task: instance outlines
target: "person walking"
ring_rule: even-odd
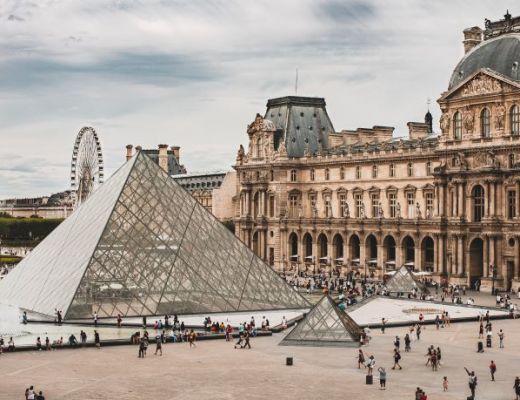
[[[154,355],[157,355],[158,351],[160,354],[161,357],[163,355],[162,350],[162,340],[161,335],[157,335],[156,338],[156,349]]]
[[[471,392],[471,399],[473,400],[475,397],[475,393],[477,385],[477,376],[476,376],[474,371],[472,371],[470,372],[465,366],[464,368],[468,376],[468,385]]]
[[[145,338],[143,337],[142,336],[139,342],[139,345],[138,358],[144,358],[145,356]]]
[[[379,367],[378,370],[379,374],[380,386],[380,390],[386,390],[386,371],[384,367]]]
[[[416,334],[417,340],[420,340],[421,330],[421,325],[418,325],[416,330]]]
[[[386,321],[385,318],[382,318],[381,327],[381,331],[383,335],[385,332]]]
[[[514,399],[516,400],[520,400],[520,378],[517,376],[515,379],[513,388],[514,388],[516,398]]]
[[[409,334],[407,333],[405,336],[404,340],[405,344],[405,352],[410,352],[411,350],[411,339]]]
[[[244,336],[245,344],[241,347],[245,349],[247,346],[249,350],[250,348],[251,350],[250,339],[250,335],[249,330],[246,330]]]
[[[489,366],[489,368],[491,376],[491,381],[495,381],[495,375],[497,367],[495,362],[492,359]]]
[[[483,322],[480,322],[479,331],[478,339],[479,337],[479,339],[483,339],[484,337],[484,327]]]
[[[358,352],[358,358],[357,356],[358,362],[358,369],[362,368],[361,367],[361,365],[366,368],[365,361],[365,357],[363,352],[360,348]]]
[[[395,337],[394,346],[395,350],[399,351],[400,349],[400,341],[399,336],[397,336]]]
[[[196,335],[193,329],[191,329],[189,334],[188,337],[189,344],[190,348],[195,347],[196,347],[195,341],[196,339]]]
[[[393,355],[394,360],[394,364],[392,368],[393,369],[395,369],[397,367],[399,367],[400,371],[402,368],[399,363],[401,356],[399,351],[396,347],[396,349],[394,349],[394,357]]]

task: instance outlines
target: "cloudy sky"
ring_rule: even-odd
[[[181,145],[181,160],[190,172],[230,168],[240,143],[246,144],[246,127],[258,111],[263,114],[267,98],[294,94],[295,68],[299,69],[299,95],[326,97],[328,111],[336,130],[379,125],[394,125],[398,136],[406,135],[406,121],[422,121],[428,97],[432,99],[431,110],[437,122],[439,114],[435,101],[447,86],[451,71],[462,55],[462,29],[483,23],[484,18],[501,19],[507,7],[514,16],[520,13],[518,3],[513,1],[413,0],[254,0],[201,1],[193,0],[0,0],[0,198],[45,195],[68,188],[71,152],[76,134],[82,126],[94,126],[101,138],[106,168],[109,174],[124,161],[125,145],[129,143],[149,148],[161,143]]]

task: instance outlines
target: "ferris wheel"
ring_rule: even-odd
[[[75,140],[71,165],[71,188],[75,196],[75,205],[76,207],[88,198],[88,197],[99,184],[103,183],[104,171],[103,160],[101,146],[97,133],[92,127],[83,127],[79,132]]]

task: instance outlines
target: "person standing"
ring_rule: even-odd
[[[386,322],[385,318],[382,318],[381,327],[381,331],[384,335],[385,331],[385,328]]]
[[[120,328],[121,328],[122,322],[122,318],[120,314],[118,314],[117,317],[117,327]]]
[[[380,387],[381,390],[386,390],[386,371],[384,367],[379,367],[378,370],[379,373]]]
[[[504,333],[502,329],[500,329],[498,334],[499,338],[499,346],[500,348],[504,348],[503,342],[504,338]]]
[[[407,332],[404,338],[405,346],[405,352],[410,352],[411,350],[411,339],[409,334]]]
[[[395,339],[394,344],[395,350],[399,351],[400,349],[400,340],[399,336],[396,336]]]
[[[250,349],[251,349],[250,340],[250,335],[249,330],[246,330],[244,336],[245,343],[244,344],[242,347],[242,348],[246,348],[246,346]]]
[[[369,359],[366,366],[367,366],[368,370],[367,375],[372,376],[373,374],[373,368],[374,368],[376,363],[375,359],[373,355],[372,354],[369,358]]]
[[[470,372],[465,366],[464,368],[465,370],[468,375],[468,385],[471,392],[471,399],[474,399],[475,395],[476,388],[477,384],[477,376],[476,376],[474,371],[472,371]]]
[[[188,339],[190,348],[195,347],[196,347],[195,341],[196,337],[196,335],[193,329],[191,329],[188,335]]]
[[[416,330],[416,334],[417,340],[420,340],[421,330],[421,325],[418,325]]]
[[[447,376],[445,376],[444,375],[442,384],[443,388],[443,392],[449,391],[448,390],[448,386],[449,384]]]
[[[478,337],[479,339],[483,339],[484,337],[484,329],[483,322],[480,322],[479,331],[479,335]]]
[[[97,326],[98,320],[98,316],[96,310],[93,315],[93,318],[94,326],[98,327]]]
[[[491,381],[495,381],[495,375],[497,367],[495,362],[492,359],[489,366],[489,368],[491,376]]]
[[[96,331],[98,330],[94,330],[94,340],[96,348],[100,349],[100,337],[98,332]]]

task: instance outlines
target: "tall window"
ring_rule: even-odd
[[[477,185],[473,190],[473,217],[474,222],[480,222],[484,214],[485,205],[484,194],[484,190],[481,185]]]
[[[393,163],[392,162],[389,166],[389,176],[391,177],[395,177],[395,164]]]
[[[313,181],[315,180],[315,171],[312,167],[312,169],[310,169],[310,180]]]
[[[407,205],[407,212],[408,218],[414,218],[415,216],[415,193],[413,192],[408,192],[406,193]]]
[[[355,214],[356,218],[360,218],[362,213],[361,211],[362,209],[362,194],[360,193],[356,193],[354,196],[355,202],[355,206],[356,206],[355,210]]]
[[[325,175],[325,180],[329,180],[330,178],[330,172],[329,168],[326,168],[325,170],[324,177]]]
[[[516,192],[512,190],[511,190],[507,192],[507,215],[508,219],[512,219],[516,217]]]
[[[262,138],[258,138],[256,142],[256,154],[258,158],[262,157]]]
[[[426,165],[426,172],[427,176],[433,175],[432,174],[432,166],[431,162],[427,162]]]
[[[461,140],[462,138],[462,117],[461,113],[457,111],[454,115],[453,120],[453,136],[455,140]]]
[[[325,207],[326,217],[332,217],[332,214],[331,201],[330,197],[326,197],[325,200]]]
[[[484,139],[490,137],[490,112],[488,108],[484,108],[481,112],[481,116],[480,114],[481,120],[481,135]]]
[[[426,217],[430,218],[431,217],[433,216],[434,198],[434,194],[431,192],[427,192],[425,195],[425,203]]]
[[[372,178],[377,178],[378,174],[378,169],[377,165],[373,165],[372,168]]]
[[[341,194],[339,197],[339,207],[340,205],[339,215],[342,217],[346,217],[346,213],[345,211],[346,205],[347,199],[346,201],[346,196],[345,194]]]
[[[511,123],[511,134],[514,135],[519,135],[520,133],[520,109],[518,105],[514,105],[511,109],[510,117]]]
[[[345,171],[344,167],[341,167],[340,170],[340,179],[343,180],[345,179]]]
[[[408,163],[407,166],[407,173],[408,177],[412,177],[413,175],[413,163]]]
[[[389,201],[389,214],[390,218],[396,218],[397,214],[397,194],[395,193],[389,193],[388,197]]]
[[[313,194],[309,196],[309,199],[311,211],[311,215],[314,216],[314,213],[316,209],[317,203],[317,198],[315,194]]]
[[[297,172],[294,168],[293,170],[291,170],[290,174],[290,178],[291,182],[296,182],[297,178]]]
[[[360,166],[356,166],[356,171],[355,169],[356,173],[355,171],[356,175],[356,179],[361,179],[361,170]]]
[[[379,194],[375,193],[372,193],[370,197],[371,197],[371,214],[372,218],[376,218],[379,217]]]
[[[299,202],[298,195],[294,194],[291,194],[289,197],[289,203],[290,215],[295,217],[298,211],[298,204]]]
[[[269,196],[269,215],[270,217],[274,217],[275,213],[275,199],[273,195]]]
[[[514,153],[510,153],[508,157],[508,166],[509,168],[513,168],[515,164],[516,160],[515,159],[515,155]]]
[[[274,171],[272,170],[270,170],[270,181],[274,181]]]

